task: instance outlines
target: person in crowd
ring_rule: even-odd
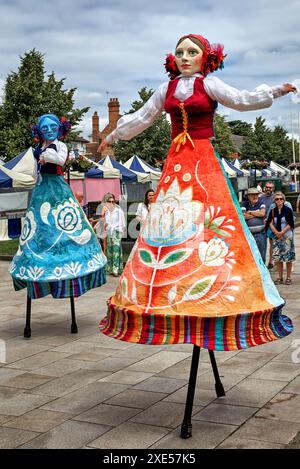
[[[300,211],[300,193],[297,198],[296,207],[296,212],[299,213]]]
[[[144,202],[139,203],[136,214],[136,218],[140,223],[141,227],[142,226],[146,219],[149,212],[151,202],[152,202],[154,196],[154,192],[152,189],[148,189],[145,194],[144,201]]]
[[[257,189],[259,193],[259,197],[262,197],[263,195],[262,183],[260,181],[257,186]]]
[[[259,250],[264,263],[265,263],[266,253],[266,243],[265,224],[264,220],[266,212],[264,204],[259,196],[261,192],[255,187],[248,189],[247,194],[248,200],[242,206],[242,211],[247,224],[255,240]]]
[[[266,223],[270,207],[274,202],[273,199],[274,188],[274,184],[270,181],[267,181],[264,187],[264,192],[260,198],[260,200],[265,206],[266,215],[265,219],[265,223]],[[272,259],[272,246],[273,248],[272,232],[268,231],[266,231],[266,236],[269,241],[269,256],[268,269],[272,269],[274,266]]]
[[[266,226],[269,227],[274,234],[273,247],[273,260],[277,265],[278,273],[278,277],[275,281],[275,284],[283,284],[283,264],[286,263],[286,279],[285,284],[289,286],[292,282],[291,276],[292,268],[292,263],[295,259],[294,234],[293,236],[294,224],[293,210],[285,205],[285,195],[278,190],[274,195],[275,207],[270,210]]]
[[[117,277],[121,274],[123,269],[122,240],[122,236],[125,230],[126,226],[125,218],[123,210],[117,205],[115,196],[111,193],[107,193],[104,197],[102,203],[103,204],[102,211],[100,215],[100,222],[102,225],[100,229],[106,239],[106,247],[107,265],[106,272],[116,277]],[[96,229],[97,231],[97,224]]]
[[[274,192],[274,187],[273,183],[266,183],[265,189],[265,194],[262,200],[266,206],[266,216],[265,221],[266,223],[271,209],[275,208],[275,203],[273,198]],[[273,259],[273,242],[274,234],[271,230],[269,226],[267,229],[266,227],[266,234],[267,238],[269,241],[269,256],[268,269],[272,270],[274,266]],[[290,202],[285,200],[284,204],[292,210],[293,210],[292,206]],[[271,188],[271,184],[272,186],[272,191]]]
[[[86,216],[88,215],[88,204],[84,204],[84,198],[83,193],[79,192],[77,192],[74,194],[76,199],[81,207]]]

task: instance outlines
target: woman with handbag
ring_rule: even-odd
[[[286,262],[286,269],[287,275],[285,284],[289,286],[292,282],[291,276],[292,268],[292,263],[295,259],[294,236],[293,232],[294,228],[294,221],[293,212],[289,207],[285,205],[285,197],[283,193],[278,191],[274,195],[275,208],[271,208],[267,221],[267,228],[270,228],[273,234],[273,260],[277,265],[278,273],[278,277],[275,281],[275,284],[283,284],[283,263]]]

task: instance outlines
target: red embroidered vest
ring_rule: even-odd
[[[216,102],[212,100],[204,90],[203,77],[197,77],[194,82],[194,94],[184,101],[184,109],[188,115],[187,131],[192,139],[199,139],[210,138],[214,136],[213,127],[213,119],[216,106]],[[184,130],[183,121],[183,117],[180,105],[180,100],[174,96],[179,78],[170,81],[167,89],[165,105],[164,107],[166,112],[170,114],[172,127],[172,140]]]

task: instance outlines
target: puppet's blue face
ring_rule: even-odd
[[[51,141],[55,140],[58,136],[59,132],[59,126],[56,122],[51,119],[47,117],[42,120],[42,121],[39,125],[40,130],[42,135],[45,140]]]

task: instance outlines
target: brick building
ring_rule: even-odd
[[[120,106],[118,98],[110,98],[108,105],[108,123],[104,129],[100,132],[99,123],[99,117],[97,111],[95,111],[92,117],[92,141],[86,144],[87,152],[92,155],[96,155],[97,160],[101,159],[101,154],[97,152],[97,150],[100,144],[105,137],[116,128],[117,121],[121,117],[119,112]],[[105,155],[110,155],[114,157],[114,153],[112,148],[108,147],[105,151]]]

